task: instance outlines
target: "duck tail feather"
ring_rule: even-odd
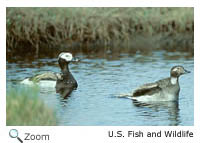
[[[130,93],[126,93],[128,94],[121,94],[118,96],[116,97],[121,98],[128,98],[132,96],[132,94]]]

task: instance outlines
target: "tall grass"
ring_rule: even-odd
[[[41,101],[37,95],[38,95],[38,89],[36,88],[32,89],[28,88],[23,88],[19,87],[21,88],[8,88],[6,99],[6,124],[9,126],[21,126],[25,125],[25,126],[29,125],[33,126],[38,125],[36,126],[52,125],[56,125],[56,120],[55,113]]]
[[[55,51],[69,50],[76,52],[83,52],[88,53],[100,51],[118,51],[120,52],[124,50],[128,52],[140,50],[157,49],[176,50],[189,52],[193,52],[194,13],[194,8],[7,8],[7,17],[6,21],[7,27],[7,56],[14,56],[20,53],[24,56],[24,52],[39,55],[37,54]]]

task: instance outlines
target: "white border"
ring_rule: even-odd
[[[48,2],[44,0],[7,0],[6,5],[8,7],[193,7],[194,5],[194,1],[196,0],[48,0]]]
[[[6,129],[5,125],[6,121],[6,46],[5,48],[6,42],[6,10],[5,5],[3,2],[0,7],[0,80],[1,78],[0,87],[1,94],[0,97],[0,104],[1,106],[0,111],[1,115],[0,126],[0,133],[4,136],[6,135],[4,131]]]
[[[196,5],[194,13],[194,31],[194,120],[195,124],[193,125],[200,127],[200,86],[200,63],[199,65],[200,57],[200,42],[199,38],[200,36],[200,32],[197,31],[200,31],[200,27],[197,25],[200,25],[200,5]]]

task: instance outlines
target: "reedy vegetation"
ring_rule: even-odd
[[[38,126],[52,125],[56,125],[56,116],[52,109],[51,109],[45,105],[38,95],[40,91],[36,88],[24,88],[20,87],[16,88],[11,88],[11,87],[7,89],[6,104],[6,124],[9,126],[25,126],[29,125],[33,126],[37,125]]]
[[[36,55],[49,52],[56,51],[71,50],[69,51],[76,52],[93,53],[101,51],[105,52],[109,51],[114,52],[125,52],[134,53],[137,51],[145,51],[157,49],[163,49],[171,51],[182,51],[191,53],[193,56],[194,20],[194,8],[7,8],[7,18],[6,22],[7,26],[7,54],[8,58],[12,55],[18,55],[25,52],[32,54],[35,53]]]

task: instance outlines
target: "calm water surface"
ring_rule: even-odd
[[[81,55],[75,56],[81,59],[81,61],[75,64],[70,64],[70,68],[72,73],[78,82],[78,89],[71,94],[71,96],[65,100],[62,100],[58,94],[56,94],[54,89],[41,89],[40,96],[48,105],[56,111],[58,120],[58,125],[116,125],[185,125],[193,125],[194,119],[194,103],[193,99],[194,95],[194,63],[193,58],[183,58],[182,53],[168,54],[164,52],[156,52],[150,56],[143,56],[138,54],[134,56],[130,56],[125,54],[116,58],[110,57],[105,58],[89,57]],[[142,84],[156,81],[160,79],[168,77],[170,69],[175,65],[182,65],[192,73],[181,76],[179,80],[181,88],[178,103],[174,102],[164,102],[152,104],[141,104],[125,98],[117,98],[116,96],[126,93],[131,93],[134,89]],[[39,59],[29,63],[25,62],[9,63],[7,61],[7,86],[16,86],[23,78],[48,71],[60,72],[57,62],[57,58],[53,59]]]

